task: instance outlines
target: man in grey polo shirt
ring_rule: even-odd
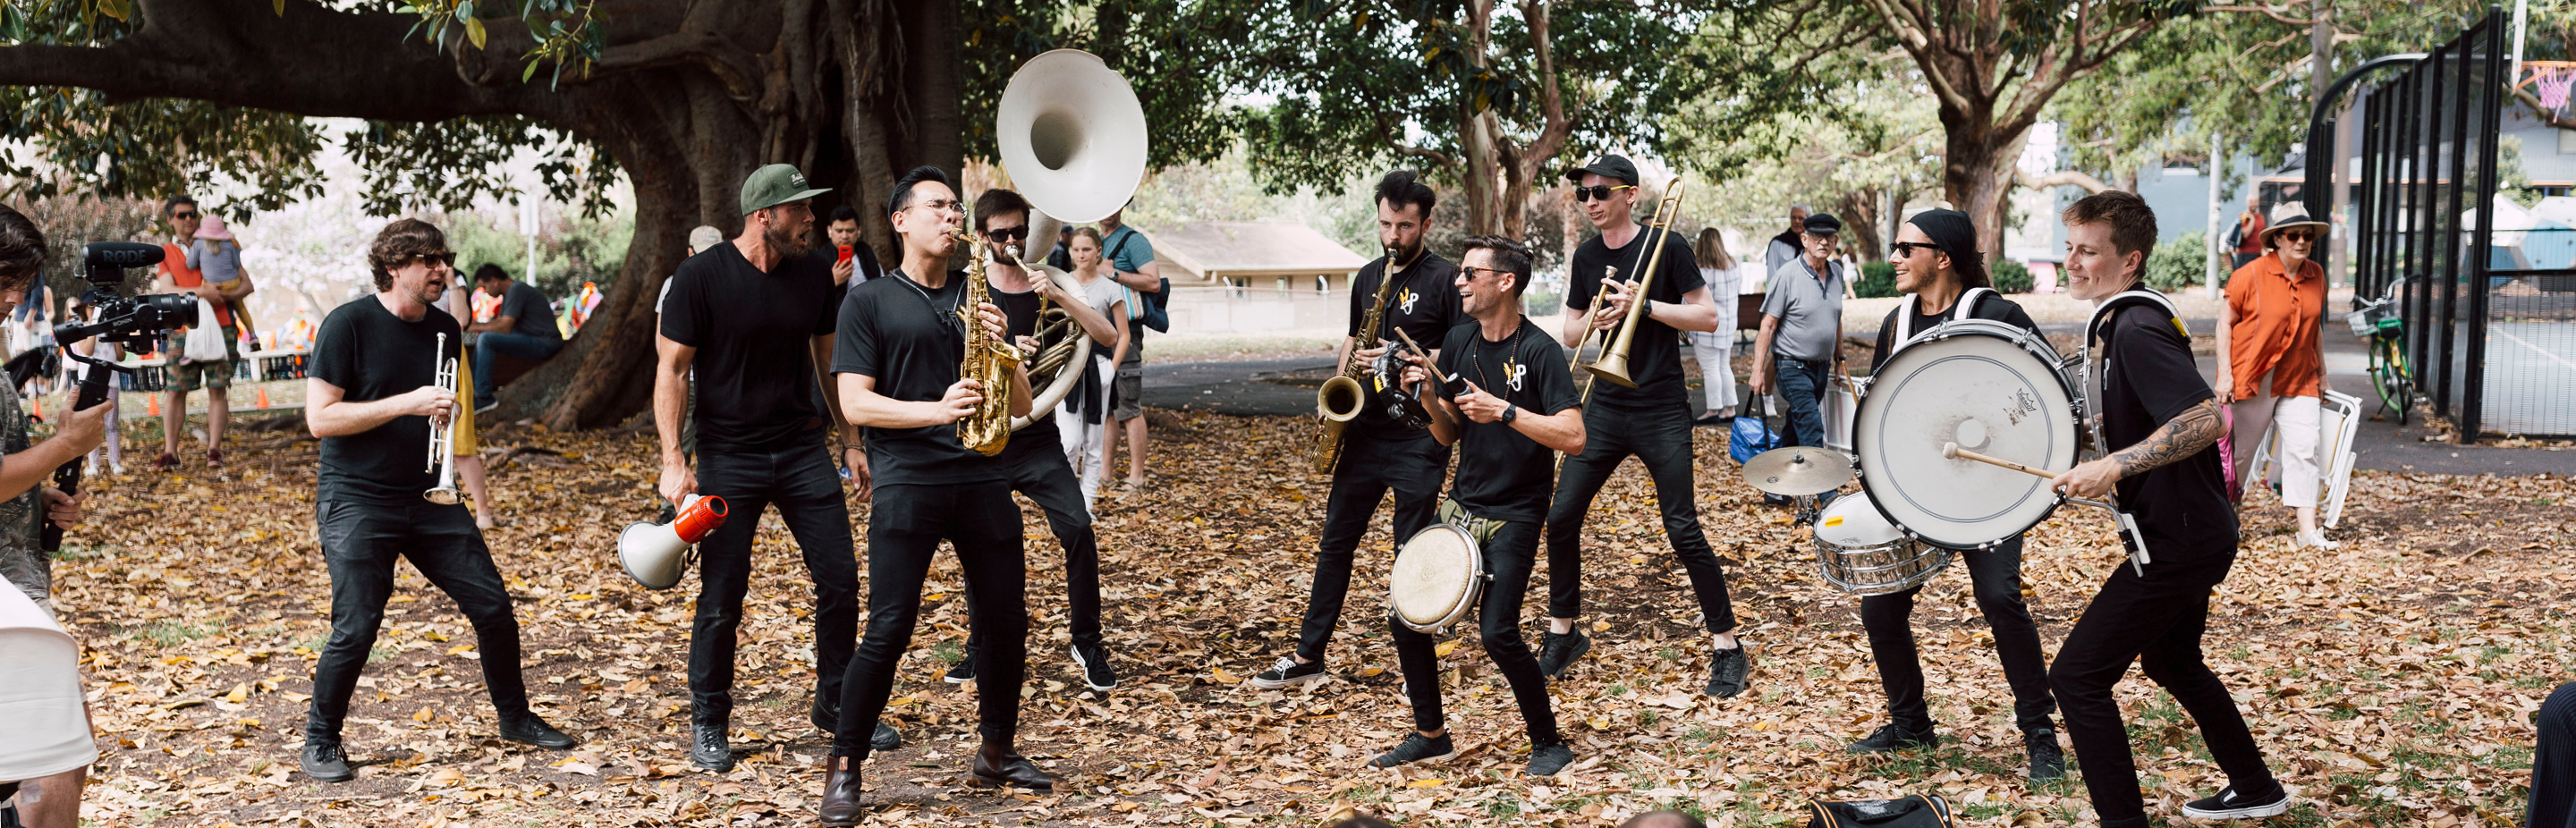
[[[1834,260],[1841,223],[1829,213],[1818,213],[1806,218],[1801,235],[1803,255],[1783,265],[1771,275],[1755,350],[1750,385],[1755,394],[1780,393],[1788,409],[1782,445],[1822,446],[1824,435],[1821,404],[1832,368],[1841,358],[1840,348],[1844,274],[1841,264]],[[1766,502],[1786,502],[1785,498],[1766,495]]]

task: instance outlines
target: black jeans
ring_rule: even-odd
[[[1825,435],[1821,406],[1824,395],[1829,389],[1829,375],[1830,361],[1805,361],[1775,354],[1776,390],[1787,408],[1780,446],[1824,446]]]
[[[1103,645],[1098,549],[1090,512],[1084,502],[1079,482],[1056,443],[1046,442],[1042,451],[1023,452],[1016,458],[1006,449],[1004,461],[1011,489],[1025,496],[1041,508],[1065,555],[1069,631],[1073,647],[1098,647]],[[980,641],[971,634],[965,648],[969,658],[980,651]],[[970,593],[970,620],[974,610]]]
[[[2211,588],[2223,580],[2235,557],[2232,550],[2199,560],[2153,563],[2142,578],[2127,563],[2119,564],[2063,642],[2049,673],[2050,684],[2063,706],[2063,717],[2094,808],[2105,823],[2144,816],[2134,757],[2113,690],[2134,661],[2197,722],[2210,755],[2240,793],[2268,792],[2276,784],[2233,698],[2204,660],[2202,645]]]
[[[1570,619],[1581,616],[1581,541],[1584,521],[1599,490],[1624,459],[1636,455],[1651,476],[1668,541],[1688,576],[1711,633],[1725,633],[1736,627],[1723,566],[1715,557],[1698,519],[1693,484],[1692,413],[1685,403],[1629,411],[1597,402],[1585,410],[1586,445],[1582,453],[1564,461],[1545,528],[1551,589],[1549,616]]]
[[[956,551],[970,604],[970,636],[983,644],[976,661],[981,734],[987,744],[1010,745],[1016,733],[1020,692],[1024,679],[1028,617],[1024,599],[1025,577],[1020,516],[1006,480],[980,483],[937,485],[903,484],[877,487],[870,510],[869,615],[866,633],[848,666],[839,725],[831,755],[867,757],[875,723],[891,696],[898,661],[916,629],[923,585],[939,542],[945,538]]]
[[[1355,424],[1349,429],[1328,497],[1309,601],[1301,627],[1297,654],[1309,661],[1322,661],[1345,604],[1357,546],[1368,529],[1375,512],[1390,490],[1394,493],[1393,533],[1397,547],[1434,522],[1451,449],[1428,436],[1428,431],[1392,428],[1380,430]]]
[[[839,476],[820,440],[803,440],[774,452],[747,452],[703,448],[697,455],[698,493],[725,498],[729,518],[699,544],[701,576],[690,646],[689,682],[696,721],[719,724],[729,722],[739,629],[753,564],[752,543],[764,511],[774,504],[801,551],[816,603],[813,615],[818,702],[838,699],[858,626],[857,567],[849,514]]]
[[[2576,682],[2559,686],[2545,701],[2536,715],[2537,739],[2532,765],[2533,775],[2525,825],[2529,828],[2576,828]]]
[[[392,506],[326,501],[317,505],[317,526],[331,582],[332,632],[318,659],[308,713],[307,739],[336,742],[360,673],[378,635],[393,585],[397,558],[408,558],[429,582],[451,597],[475,629],[477,650],[487,687],[500,718],[506,721],[526,716],[530,711],[521,670],[521,642],[508,593],[470,512],[463,505],[440,505],[424,502]]]
[[[2038,632],[2023,599],[2020,571],[2024,537],[2017,535],[1992,549],[1954,552],[1971,577],[1975,599],[1995,638],[1997,653],[2014,696],[2017,728],[2024,731],[2050,726],[2056,704],[2048,689],[2047,667]],[[1920,586],[1895,593],[1862,597],[1858,608],[1888,701],[1892,721],[1910,733],[1928,732],[1933,726],[1926,700],[1917,644],[1909,620]]]
[[[1535,564],[1536,545],[1542,528],[1534,522],[1505,522],[1481,549],[1490,580],[1476,607],[1482,646],[1508,680],[1534,748],[1562,743],[1547,691],[1547,685],[1534,654],[1519,630],[1520,615]],[[1436,731],[1446,727],[1434,636],[1411,629],[1390,613],[1389,621],[1417,730]]]

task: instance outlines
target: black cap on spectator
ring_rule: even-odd
[[[1632,186],[1639,184],[1639,175],[1637,169],[1631,161],[1622,156],[1611,154],[1606,154],[1597,157],[1588,164],[1568,171],[1565,176],[1569,182],[1580,184],[1583,175],[1588,173],[1618,180],[1625,184]]]
[[[1829,213],[1818,212],[1811,215],[1807,218],[1802,228],[1805,233],[1823,236],[1837,235],[1842,230],[1842,222]]]

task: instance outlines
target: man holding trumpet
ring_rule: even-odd
[[[385,226],[367,254],[377,294],[335,308],[316,332],[307,391],[308,428],[321,441],[317,501],[318,534],[331,581],[332,631],[316,665],[300,766],[317,781],[340,782],[355,778],[339,738],[357,678],[375,641],[393,585],[396,558],[408,558],[426,578],[454,600],[475,629],[479,661],[495,708],[500,738],[560,750],[578,743],[531,711],[521,670],[519,632],[507,590],[470,512],[460,503],[436,503],[424,498],[438,477],[419,458],[444,420],[458,413],[456,388],[435,385],[441,364],[458,358],[463,339],[455,317],[430,311],[448,291],[454,258],[440,229],[414,218]]]
[[[1744,691],[1750,665],[1733,633],[1736,623],[1723,570],[1700,527],[1693,489],[1692,417],[1681,367],[1679,331],[1714,331],[1719,317],[1686,240],[1666,229],[1650,233],[1633,219],[1639,177],[1634,163],[1618,155],[1605,155],[1565,174],[1598,234],[1581,245],[1571,258],[1563,343],[1578,354],[1594,330],[1616,333],[1637,300],[1648,303],[1637,317],[1627,359],[1633,387],[1594,378],[1583,421],[1591,440],[1563,463],[1545,527],[1550,583],[1549,626],[1539,658],[1543,673],[1555,679],[1591,646],[1579,627],[1582,529],[1593,501],[1614,470],[1629,456],[1636,456],[1650,473],[1667,538],[1689,577],[1713,641],[1711,676],[1704,692],[1724,699]],[[1644,271],[1659,235],[1664,248],[1650,275]],[[1635,296],[1639,276],[1651,278],[1644,297]],[[1604,281],[1613,268],[1619,281]]]

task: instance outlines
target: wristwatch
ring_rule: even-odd
[[[1505,424],[1512,424],[1516,418],[1517,412],[1516,405],[1507,402],[1507,408],[1499,415],[1499,422]]]

